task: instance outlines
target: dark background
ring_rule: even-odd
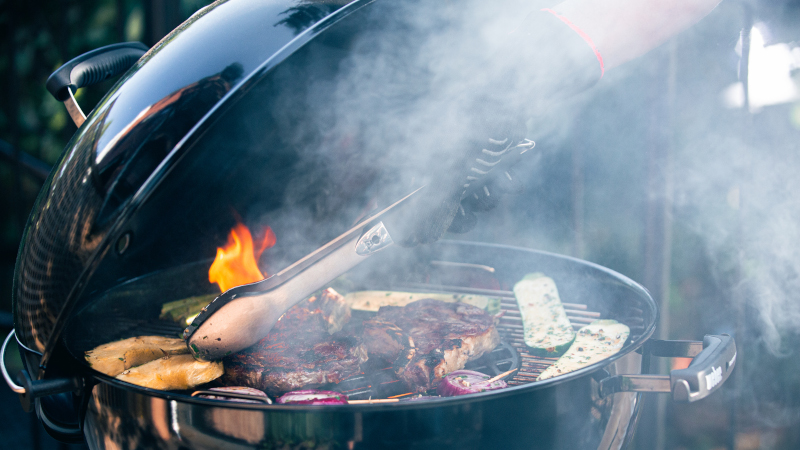
[[[747,43],[754,23],[768,45],[784,44],[800,54],[800,1],[725,1],[698,25],[640,59],[609,73],[592,92],[575,101],[561,137],[531,169],[525,192],[482,219],[478,228],[462,238],[524,246],[573,255],[610,267],[644,284],[661,305],[662,317],[658,332],[661,338],[698,340],[706,333],[731,333],[740,347],[736,372],[717,395],[691,405],[674,405],[665,397],[649,397],[638,429],[637,449],[800,449],[800,365],[796,353],[800,318],[793,288],[800,275],[800,241],[795,218],[800,219],[796,175],[800,166],[800,102],[797,97],[774,105],[728,108],[722,100],[724,91],[744,78],[740,37]],[[138,40],[150,46],[205,3],[199,0],[120,0],[52,1],[13,2],[0,5],[0,106],[0,328],[4,336],[11,327],[11,284],[20,234],[45,175],[76,129],[63,106],[44,90],[45,78],[65,61],[84,52],[115,42]],[[6,448],[54,448],[60,445],[44,433],[33,415],[25,414],[11,391],[0,386],[0,435]],[[108,83],[77,91],[78,102],[87,113],[112,84]],[[791,74],[800,90],[800,55]],[[673,360],[652,368],[666,373]],[[10,353],[9,366],[20,364]]]

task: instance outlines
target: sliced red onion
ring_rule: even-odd
[[[227,396],[226,393],[241,394],[266,398],[266,403],[271,404],[272,402],[264,392],[260,390],[248,387],[231,386],[229,387],[216,387],[208,389],[211,391],[220,392],[219,396],[205,394],[197,396],[201,398],[223,400],[247,403],[263,403],[256,400],[252,400]]]
[[[507,387],[506,381],[499,380],[489,383],[486,382],[492,377],[483,373],[469,370],[457,370],[445,376],[437,388],[437,393],[444,397],[461,395],[500,389]]]
[[[276,402],[280,404],[310,405],[323,405],[348,404],[348,397],[341,393],[333,391],[328,391],[309,389],[311,390],[300,390],[287,393],[277,399]]]

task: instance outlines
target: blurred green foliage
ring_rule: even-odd
[[[50,95],[45,88],[45,82],[51,73],[71,58],[102,46],[125,41],[140,41],[150,46],[160,37],[159,30],[169,31],[209,1],[199,0],[72,0],[28,2],[13,0],[0,5],[0,138],[15,148],[51,165],[55,163],[76,129],[64,106]],[[23,227],[41,185],[41,181],[22,170],[18,170],[13,162],[0,159],[0,278],[0,310],[10,311],[11,282],[16,254]],[[115,81],[111,80],[76,92],[76,98],[85,112],[90,111]]]

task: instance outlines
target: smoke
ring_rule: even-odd
[[[748,143],[732,128],[725,127],[729,134],[710,133],[707,139],[693,142],[685,148],[679,158],[676,173],[676,207],[680,216],[703,238],[713,259],[712,265],[716,273],[734,283],[734,293],[757,314],[759,338],[767,349],[775,355],[784,355],[792,351],[783,339],[800,324],[800,303],[796,298],[800,281],[800,199],[795,194],[800,188],[800,179],[796,176],[800,157],[790,147],[771,145],[765,140]]]
[[[315,180],[330,180],[329,188],[309,187],[304,179],[290,184],[286,198],[307,199],[317,190],[328,193],[323,200],[311,202],[339,216],[360,188],[386,205],[423,185],[427,187],[414,214],[409,214],[400,234],[412,233],[421,219],[442,213],[445,217],[431,221],[446,224],[471,173],[471,168],[492,139],[499,141],[529,138],[539,143],[555,136],[569,117],[556,108],[557,102],[591,86],[601,75],[595,55],[579,36],[553,16],[532,9],[530,4],[513,0],[499,2],[377,2],[345,19],[325,42],[316,44],[295,71],[278,80],[284,88],[276,104],[285,105],[287,112],[305,104],[300,114],[282,119],[280,129],[296,129],[291,146],[300,151],[302,163]],[[435,239],[444,229],[434,229],[423,241]],[[357,216],[361,207],[354,207],[349,216]]]
[[[294,241],[316,234],[308,225],[332,216],[360,217],[376,195],[383,206],[425,184],[434,204],[444,200],[465,176],[471,162],[488,138],[502,138],[517,134],[537,141],[537,150],[547,154],[544,164],[564,163],[564,157],[554,156],[577,109],[562,102],[572,94],[585,91],[598,78],[597,60],[582,40],[551,16],[534,10],[525,2],[507,0],[500,2],[376,2],[339,27],[339,35],[318,46],[303,60],[302,73],[287,72],[286,78],[275,80],[283,86],[278,111],[291,111],[297,104],[306,105],[301,114],[289,115],[279,125],[295,130],[294,143],[301,155],[301,169],[310,176],[289,181],[286,196],[290,204],[313,203],[315,212],[301,212],[263,220],[284,223]],[[800,180],[795,174],[800,158],[786,142],[786,127],[761,127],[771,121],[752,125],[758,136],[744,136],[740,112],[720,113],[719,93],[736,78],[736,67],[728,67],[731,79],[702,80],[681,86],[673,166],[675,220],[701,237],[720,286],[731,285],[736,297],[757,312],[759,338],[774,355],[787,353],[784,336],[800,319],[800,303],[793,300],[800,281],[800,210],[797,196]],[[625,105],[592,124],[593,140],[605,155],[606,165],[623,164],[643,151],[642,144],[609,148],[609,142],[621,142],[613,116]],[[487,219],[492,225],[512,225],[504,239],[538,247],[565,248],[561,243],[529,238],[534,231],[524,223],[510,224],[525,215],[502,209]],[[696,77],[706,64],[691,43],[682,47],[681,73]],[[738,32],[738,13],[723,10],[712,26],[728,26],[731,55]],[[640,113],[629,113],[634,124],[621,131],[634,134],[647,123]],[[637,79],[623,68],[608,83],[624,84]],[[529,167],[525,167],[533,181],[526,195],[542,195],[542,187]],[[633,91],[624,100],[642,95],[642,86],[630,85],[618,89]],[[714,92],[692,95],[697,85]],[[589,175],[605,169],[589,166]],[[572,133],[585,131],[573,126]],[[631,226],[620,221],[614,226]]]
[[[771,427],[794,426],[800,416],[795,398],[787,393],[796,392],[798,327],[800,322],[800,199],[797,195],[800,184],[797,174],[800,161],[792,135],[797,135],[783,114],[787,108],[773,108],[751,116],[749,112],[740,111],[753,122],[727,119],[704,121],[707,131],[703,138],[692,140],[676,154],[675,174],[676,186],[676,221],[689,228],[702,239],[710,270],[724,298],[725,302],[707,304],[703,314],[721,316],[728,329],[734,328],[737,318],[742,322],[736,326],[737,345],[741,353],[738,370],[739,390],[729,392],[740,398],[744,406],[740,412],[751,421]]]

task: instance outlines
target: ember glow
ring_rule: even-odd
[[[217,247],[217,255],[209,270],[209,282],[218,284],[222,293],[234,287],[263,280],[267,274],[263,274],[258,267],[257,262],[264,251],[276,244],[276,236],[269,226],[265,228],[263,240],[254,244],[250,230],[244,225],[239,222],[230,232],[227,244],[221,248]]]

